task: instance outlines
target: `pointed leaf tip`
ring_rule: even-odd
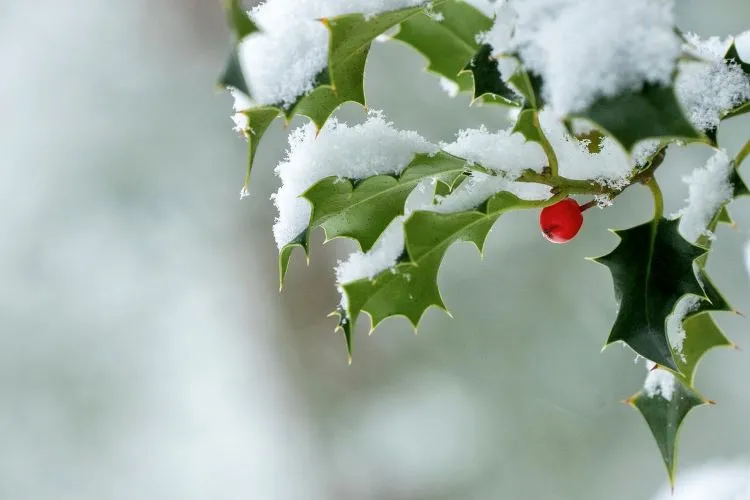
[[[678,377],[672,377],[671,381],[673,385],[668,388],[661,387],[659,392],[648,394],[645,389],[639,392],[632,397],[635,407],[647,423],[658,446],[668,473],[670,483],[674,482],[677,461],[676,453],[680,427],[688,413],[697,407],[707,404],[705,399],[683,383]],[[665,395],[664,390],[669,391]]]

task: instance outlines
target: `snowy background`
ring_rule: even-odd
[[[629,227],[651,214],[647,191],[632,189],[606,211],[590,211],[581,235],[567,246],[549,245],[540,237],[534,212],[503,216],[490,238],[483,262],[469,245],[451,248],[439,279],[455,320],[431,310],[416,338],[403,320],[389,320],[370,337],[359,332],[353,366],[348,366],[342,337],[332,333],[335,320],[326,317],[338,301],[331,266],[350,249],[345,243],[321,248],[318,234],[310,267],[296,254],[283,294],[278,294],[271,193],[279,186],[271,171],[285,149],[286,133],[277,122],[261,146],[250,197],[240,202],[245,146],[231,130],[230,97],[214,93],[214,80],[223,63],[229,37],[219,3],[202,0],[35,2],[0,0],[0,112],[0,235],[0,498],[12,500],[165,499],[185,500],[446,499],[650,499],[662,488],[665,473],[652,437],[636,412],[619,403],[642,385],[644,370],[627,350],[614,346],[599,354],[616,311],[608,271],[581,258],[605,253],[617,243],[606,227]],[[458,129],[475,125],[503,126],[505,117],[495,108],[466,109],[467,98],[448,99],[415,53],[397,43],[377,44],[368,65],[367,97],[401,129],[417,129],[431,141],[450,140]],[[724,350],[710,353],[700,368],[698,387],[718,405],[697,410],[683,426],[680,471],[687,484],[690,467],[729,460],[721,476],[746,480],[750,451],[749,354]],[[750,236],[750,201],[743,200],[732,207],[739,229],[721,228],[709,270],[735,307],[750,314],[750,286],[742,266],[742,245]],[[703,35],[739,33],[750,27],[750,7],[744,0],[700,1],[678,1],[680,26]],[[679,178],[709,158],[709,150],[695,146],[671,153],[660,174],[666,185],[667,212],[678,210],[687,192]],[[730,121],[719,131],[720,142],[734,155],[750,129],[748,116]],[[747,345],[748,320],[726,314],[715,316],[736,344]],[[363,112],[350,105],[339,116],[361,122]],[[710,464],[703,475],[719,478]]]

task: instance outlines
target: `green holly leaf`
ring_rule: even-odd
[[[279,109],[272,107],[255,107],[239,113],[246,115],[248,119],[248,126],[243,132],[248,139],[247,168],[245,180],[243,189],[243,193],[247,192],[252,168],[256,152],[261,138],[274,120],[279,114]]]
[[[650,84],[645,84],[641,91],[627,92],[615,97],[600,99],[586,110],[575,115],[591,120],[600,126],[622,144],[629,152],[636,142],[647,138],[660,137],[685,140],[698,140],[702,137],[687,120],[671,86],[667,87]]]
[[[686,294],[703,295],[703,291],[693,271],[693,262],[706,251],[684,240],[678,231],[679,220],[658,219],[626,230],[614,231],[621,239],[619,244],[611,253],[593,260],[608,267],[613,277],[616,298],[620,306],[616,320],[608,339],[607,344],[619,341],[626,343],[638,354],[658,364],[678,371],[666,333],[666,319],[672,312],[678,300]]]
[[[384,32],[415,15],[423,11],[423,7],[413,7],[381,13],[377,15],[366,17],[361,14],[350,14],[322,20],[330,32],[329,59],[328,68],[331,84],[339,96],[344,99],[354,101],[364,105],[364,96],[363,75],[366,58],[373,40]]]
[[[380,235],[395,217],[403,214],[406,200],[417,185],[424,180],[434,179],[450,187],[466,170],[465,160],[440,151],[437,155],[418,154],[402,172],[399,176],[383,175],[375,176],[359,181],[331,177],[321,180],[302,195],[313,205],[310,227],[320,226],[324,229],[327,241],[340,237],[348,237],[358,241],[363,252],[370,250]]]
[[[535,206],[533,202],[524,201],[504,191],[493,196],[475,210],[450,214],[422,211],[415,212],[404,222],[406,252],[395,266],[380,273],[372,279],[363,279],[341,285],[346,298],[347,308],[341,314],[348,328],[353,329],[361,312],[366,312],[371,318],[373,330],[382,320],[392,316],[403,316],[416,328],[427,309],[434,306],[447,312],[437,284],[438,271],[446,251],[455,242],[460,240],[473,242],[481,252],[488,233],[499,216],[506,212]]]
[[[487,44],[483,44],[479,48],[471,60],[464,69],[472,74],[474,82],[474,86],[473,97],[474,101],[484,97],[503,104],[514,106],[518,106],[522,104],[519,94],[504,82],[498,68],[498,62],[492,55],[492,47]]]
[[[510,78],[509,81],[526,99],[525,106],[536,109],[541,109],[544,104],[541,91],[542,87],[542,81],[541,76],[528,72],[520,63],[518,68]],[[518,60],[518,56],[513,56]]]
[[[537,143],[542,144],[545,140],[544,135],[539,122],[538,113],[536,109],[527,108],[521,111],[511,133],[515,133],[517,132],[523,135],[527,141],[537,142]]]
[[[452,0],[432,9],[432,14],[421,12],[402,22],[398,33],[392,38],[409,45],[425,56],[428,62],[427,70],[437,74],[462,85],[466,81],[458,76],[477,51],[478,47],[476,40],[477,34],[490,30],[493,21],[467,3],[459,0]],[[442,16],[441,20],[436,20],[435,15]]]
[[[280,291],[283,287],[284,281],[290,260],[293,253],[296,248],[300,248],[304,251],[306,258],[309,258],[309,229],[303,232],[290,242],[281,248],[279,254],[279,271]]]
[[[705,300],[701,302],[700,311],[734,311],[733,307],[727,301],[710,278],[705,269],[708,253],[706,253],[696,259],[694,268],[695,274],[702,288]]]
[[[236,39],[238,42],[247,36],[259,30],[256,25],[249,16],[247,11],[243,8],[240,0],[224,0],[225,11],[227,11],[228,23],[234,34]]]
[[[708,302],[704,300],[699,308],[698,312],[692,314],[683,320],[683,327],[685,331],[685,338],[683,342],[680,355],[674,357],[680,373],[679,378],[690,387],[694,387],[695,372],[698,364],[706,353],[713,348],[722,347],[734,347],[733,343],[729,341],[707,311],[700,308]]]
[[[726,52],[724,59],[727,61],[732,61],[740,66],[745,73],[750,76],[750,62],[743,61],[740,57],[736,47],[734,40]]]
[[[299,115],[308,117],[318,131],[324,126],[328,119],[335,111],[338,107],[348,101],[331,86],[327,69],[321,72],[315,79],[315,88],[309,93],[299,97],[295,102],[288,106],[277,106],[284,114],[288,124],[294,116]],[[360,61],[363,65],[365,61]],[[360,55],[358,57],[364,57]]]
[[[676,455],[678,436],[681,425],[688,413],[695,408],[710,403],[689,387],[682,383],[679,379],[675,379],[673,391],[668,399],[660,393],[648,394],[643,390],[637,393],[627,400],[627,403],[639,411],[648,425],[657,443],[668,473],[670,484],[674,484],[676,464]]]
[[[244,75],[241,66],[239,59],[237,46],[235,45],[230,51],[222,73],[221,73],[217,82],[217,86],[222,89],[233,88],[238,90],[250,97],[250,92]]]
[[[446,196],[453,192],[459,185],[470,177],[469,175],[462,175],[455,178],[451,184],[439,180],[436,182],[433,200],[437,201],[441,198]]]

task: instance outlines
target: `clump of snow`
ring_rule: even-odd
[[[736,462],[718,462],[706,464],[682,473],[674,489],[671,484],[665,484],[653,500],[750,500],[750,463],[746,461],[738,461]]]
[[[687,295],[677,302],[673,312],[667,317],[666,326],[669,339],[676,353],[685,361],[685,357],[681,350],[686,337],[686,333],[683,324],[683,320],[691,313],[697,310],[701,300],[697,295]]]
[[[492,196],[502,191],[509,192],[524,200],[541,200],[548,199],[551,195],[549,186],[534,183],[514,182],[503,176],[495,176],[473,171],[471,177],[460,185],[451,193],[438,199],[436,204],[426,204],[416,207],[420,210],[427,210],[442,213],[453,213],[475,209]]]
[[[713,130],[719,125],[722,114],[750,99],[750,79],[736,62],[723,60],[732,39],[723,40],[715,37],[704,40],[693,34],[687,36],[688,43],[684,48],[707,61],[687,61],[679,63],[679,73],[675,83],[676,94],[681,104],[687,112],[687,117],[694,126],[701,130]]]
[[[235,125],[234,130],[240,133],[245,133],[249,126],[249,120],[247,115],[242,112],[247,110],[253,106],[253,102],[242,92],[232,88],[230,92],[234,100],[233,103],[233,107],[234,113],[231,118]]]
[[[481,37],[481,41],[492,44],[495,53],[509,53],[518,51],[526,66],[533,72],[542,76],[544,83],[543,92],[551,106],[561,115],[583,110],[598,98],[615,96],[625,91],[639,90],[645,82],[668,85],[682,45],[673,30],[675,23],[672,0],[510,0],[498,3],[496,19],[492,29]]]
[[[354,252],[344,261],[339,261],[335,270],[337,283],[340,285],[366,278],[371,279],[380,272],[395,266],[397,261],[404,249],[404,217],[400,216],[395,218],[383,232],[371,250],[367,252]]]
[[[678,231],[689,241],[694,242],[702,235],[711,235],[707,228],[709,224],[721,206],[733,197],[733,187],[731,181],[732,166],[729,158],[724,150],[718,150],[708,161],[705,166],[696,168],[690,175],[683,177],[683,181],[689,185],[687,205],[675,215],[681,216]]]
[[[423,4],[426,0],[268,0],[250,10],[250,16],[261,30],[243,39],[239,47],[239,57],[244,76],[254,101],[262,105],[290,105],[300,96],[312,90],[315,78],[327,65],[329,35],[327,29],[318,19],[351,13],[363,13],[367,15]]]
[[[632,169],[631,160],[620,145],[610,138],[605,136],[600,143],[600,151],[595,154],[589,153],[586,141],[581,141],[569,134],[563,125],[551,110],[544,110],[539,114],[540,124],[545,135],[555,151],[558,161],[558,174],[571,179],[584,180],[592,180],[602,185],[617,189],[622,188],[628,184]]]
[[[671,401],[675,388],[675,378],[673,374],[666,370],[654,367],[653,362],[647,362],[647,368],[649,371],[643,387],[644,392],[650,399],[658,395],[667,401]]]
[[[736,36],[734,40],[736,50],[740,58],[743,62],[750,63],[750,30],[748,30],[739,35]]]
[[[341,306],[348,311],[348,297],[344,292],[343,285],[362,279],[371,279],[381,272],[394,268],[403,252],[405,243],[404,228],[404,216],[399,216],[394,219],[380,236],[372,249],[367,252],[358,251],[353,253],[344,261],[339,261],[335,269],[337,287],[341,295]]]
[[[657,139],[647,139],[638,142],[633,149],[631,153],[631,158],[634,166],[641,167],[645,165],[658,150],[661,145],[661,141]]]
[[[723,39],[717,36],[713,36],[703,39],[695,33],[688,32],[683,35],[686,42],[683,47],[685,51],[698,57],[706,59],[715,62],[723,61],[725,55],[733,41],[731,37]]]
[[[520,133],[512,133],[508,130],[502,130],[495,132],[490,132],[483,126],[478,129],[466,129],[459,132],[454,142],[441,144],[442,148],[449,153],[464,158],[468,161],[503,174],[512,180],[519,177],[523,171],[529,169],[539,173],[547,164],[547,158],[539,144],[527,141]]]
[[[453,98],[457,96],[459,91],[459,85],[455,82],[447,78],[440,76],[439,83],[441,88],[449,97]]]
[[[594,200],[598,208],[606,208],[614,205],[614,203],[610,196],[605,194],[594,195]]]
[[[382,174],[399,174],[410,162],[416,153],[436,153],[439,149],[414,131],[398,131],[378,112],[371,112],[366,122],[360,125],[350,126],[333,119],[318,134],[311,122],[295,130],[290,135],[289,142],[290,146],[285,158],[275,169],[283,184],[271,198],[280,212],[273,229],[277,245],[281,248],[302,233],[308,225],[311,212],[311,207],[308,201],[299,196],[317,182],[327,177],[335,176],[352,179],[359,179]]]

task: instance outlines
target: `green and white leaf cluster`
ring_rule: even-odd
[[[310,125],[294,133],[288,159],[277,168],[284,185],[274,197],[281,214],[275,228],[282,284],[295,247],[309,254],[310,231],[322,227],[327,241],[342,237],[353,239],[361,249],[337,268],[337,286],[343,298],[335,311],[351,357],[357,322],[366,313],[373,329],[387,317],[404,316],[416,329],[427,308],[447,309],[436,281],[443,258],[452,243],[471,241],[481,253],[493,224],[508,211],[542,208],[574,195],[592,197],[604,208],[631,185],[649,186],[654,196],[655,216],[641,225],[614,232],[621,240],[613,251],[595,260],[610,270],[620,311],[605,343],[621,342],[652,363],[645,386],[627,401],[641,412],[654,436],[672,481],[675,472],[677,438],[681,422],[692,409],[709,402],[695,387],[696,367],[708,350],[732,344],[713,320],[712,313],[733,311],[705,270],[718,224],[732,222],[725,205],[749,192],[737,170],[750,149],[750,142],[735,159],[726,158],[724,175],[706,169],[694,172],[693,190],[698,174],[713,176],[730,191],[719,198],[697,188],[681,220],[665,217],[655,173],[669,149],[688,143],[700,143],[726,156],[716,143],[718,122],[750,111],[750,61],[742,60],[732,40],[718,49],[692,35],[676,32],[669,16],[655,18],[649,28],[662,37],[668,68],[640,68],[635,49],[644,41],[631,39],[631,49],[618,51],[615,85],[585,79],[568,81],[570,75],[606,73],[613,62],[603,57],[618,47],[602,33],[602,56],[586,45],[586,36],[572,37],[578,45],[565,46],[564,30],[573,17],[563,11],[537,43],[538,26],[505,29],[513,19],[507,5],[498,8],[494,20],[463,0],[412,1],[395,10],[377,10],[324,17],[315,21],[327,30],[326,63],[292,101],[264,102],[253,95],[253,68],[243,63],[244,41],[265,36],[258,11],[248,14],[233,0],[226,4],[234,39],[220,84],[237,95],[235,122],[249,144],[245,194],[259,141],[277,117],[308,116]],[[454,142],[432,145],[414,132],[400,132],[376,112],[364,125],[349,127],[330,118],[345,101],[367,106],[364,88],[365,67],[373,40],[387,35],[424,55],[427,69],[451,89],[469,94],[473,103],[502,105],[498,112],[516,109],[516,122],[506,131],[489,131],[482,127],[460,132]],[[559,50],[591,54],[591,60],[574,58],[568,75],[554,57]],[[594,34],[618,21],[615,12],[601,12],[601,26],[589,27]],[[649,15],[651,7],[639,0],[630,11]],[[698,232],[685,232],[687,221],[693,224],[698,210]],[[539,59],[529,47],[535,45],[551,57]],[[428,202],[409,203],[416,196]],[[705,90],[718,85],[711,96]]]

